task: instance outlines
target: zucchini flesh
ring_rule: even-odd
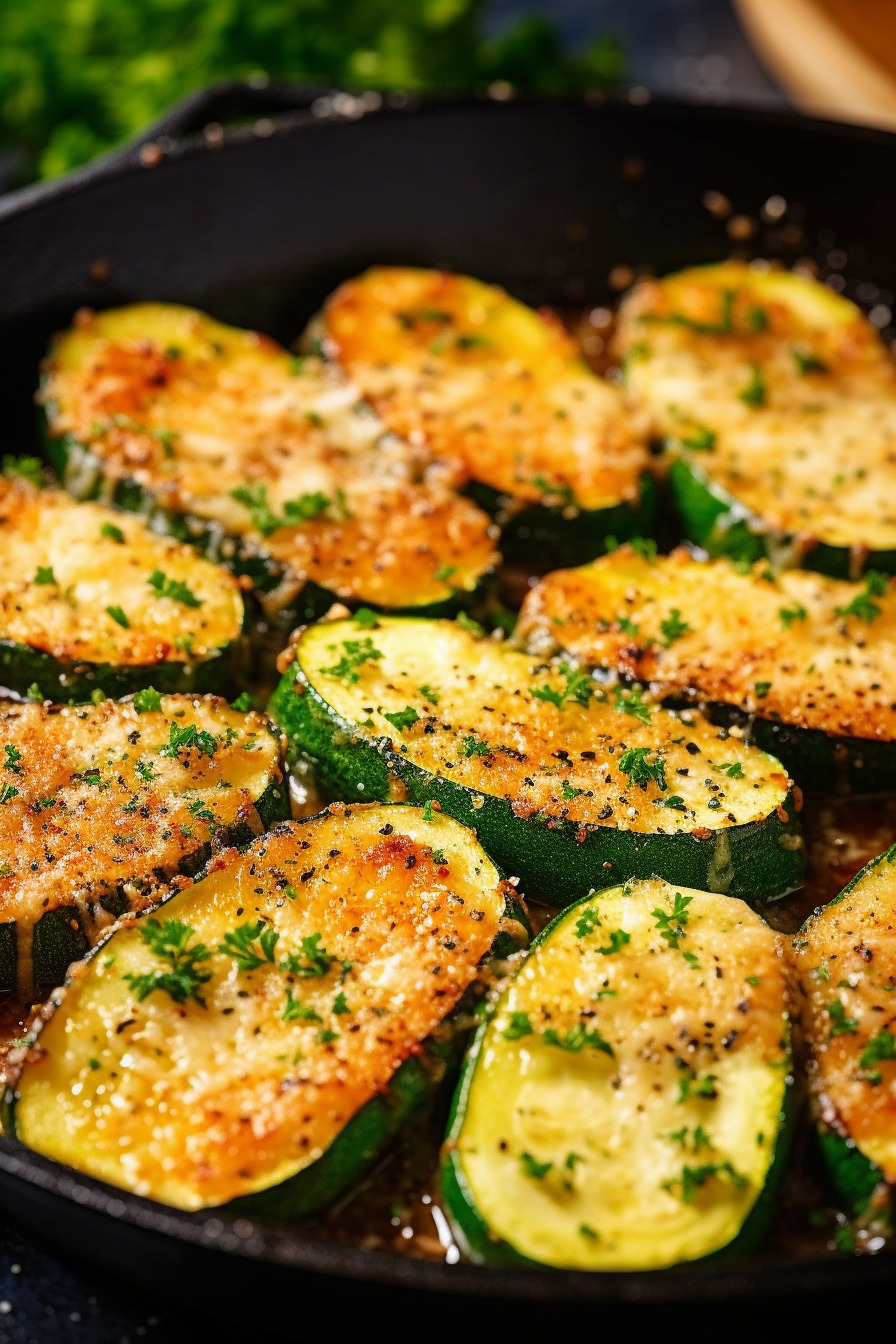
[[[691,269],[637,286],[621,307],[618,341],[630,392],[648,411],[675,459],[670,480],[690,536],[713,553],[753,559],[761,555],[847,577],[856,577],[865,564],[892,572],[896,569],[896,478],[896,368],[876,329],[853,304],[816,281],[781,272],[755,270],[739,262]]]
[[[506,870],[520,877],[524,892],[555,905],[569,903],[616,875],[700,879],[701,886],[762,901],[798,884],[804,854],[787,778],[778,761],[714,726],[693,710],[682,716],[650,703],[619,702],[583,673],[550,665],[452,622],[382,617],[374,628],[350,619],[319,624],[297,633],[293,657],[268,708],[298,754],[313,761],[322,789],[341,798],[437,800],[442,808],[475,828],[486,851]]]
[[[834,900],[811,917],[792,941],[804,997],[803,1031],[812,1062],[810,1085],[826,1165],[836,1190],[853,1214],[867,1212],[877,1188],[896,1185],[896,1005],[892,1002],[896,979],[896,849],[895,845],[865,866]]]
[[[531,551],[532,540],[596,554],[602,537],[618,526],[626,536],[648,523],[641,497],[648,457],[643,427],[616,388],[594,375],[559,322],[511,298],[504,290],[466,276],[414,268],[380,267],[342,285],[325,305],[321,324],[324,351],[337,360],[393,430],[425,445],[432,457],[456,463],[463,476],[476,484],[475,495],[493,510],[505,505],[506,538]]]
[[[288,814],[287,790],[282,780],[279,743],[263,715],[236,711],[221,700],[173,695],[155,698],[159,708],[137,711],[144,701],[53,708],[31,703],[6,703],[0,710],[0,855],[0,927],[9,932],[0,947],[0,990],[33,1002],[61,983],[70,962],[84,954],[118,914],[148,906],[177,874],[198,872],[216,845],[247,842],[272,820]]]
[[[252,578],[270,610],[327,606],[334,599],[398,608],[442,605],[474,590],[496,562],[489,518],[470,501],[456,495],[448,481],[429,472],[420,453],[391,434],[351,386],[315,359],[297,360],[267,337],[218,323],[193,309],[163,304],[140,304],[96,314],[80,313],[75,326],[56,340],[45,363],[40,398],[47,412],[48,452],[68,490],[82,498],[97,495],[149,515],[155,525],[203,548]]]
[[[476,1261],[526,1262],[585,1270],[646,1270],[751,1246],[769,1221],[789,1134],[787,1098],[791,1080],[787,988],[776,935],[741,902],[652,879],[601,892],[560,915],[539,937],[476,1037],[458,1089],[444,1152],[442,1194],[462,1245]]]
[[[421,1092],[420,1049],[471,985],[503,919],[506,884],[466,829],[446,817],[428,821],[414,808],[338,808],[302,823],[287,823],[255,841],[247,852],[220,855],[207,878],[165,902],[154,914],[116,931],[74,975],[19,1078],[13,1114],[16,1135],[28,1147],[102,1180],[182,1209],[197,1209],[251,1197],[255,1212],[264,1210],[263,1191],[278,1216],[296,1216],[336,1197],[376,1155],[372,1134],[383,1131],[383,1106],[405,1110]],[[179,922],[186,949],[202,947],[176,994],[140,977],[165,975],[167,963],[157,954],[158,932],[170,921]],[[407,1060],[397,1097],[385,1095]]]
[[[232,653],[240,640],[245,609],[236,578],[185,546],[153,534],[143,522],[95,503],[76,503],[61,490],[37,490],[23,480],[0,478],[0,682],[21,696],[36,685],[47,700],[85,700],[97,686],[116,697],[152,684],[158,689],[191,690],[222,688]]]
[[[896,708],[891,691],[896,667],[896,593],[881,575],[855,584],[794,569],[773,574],[766,562],[758,562],[750,573],[724,560],[700,561],[683,549],[651,559],[625,546],[586,567],[549,574],[525,599],[516,634],[531,649],[548,653],[560,648],[586,664],[614,670],[661,692],[743,712],[750,739],[777,754],[803,789],[824,790],[844,781],[864,792],[892,790],[896,782]]]

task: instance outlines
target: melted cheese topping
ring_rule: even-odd
[[[896,1183],[896,955],[896,851],[891,849],[869,868],[854,887],[815,915],[794,939],[795,956],[805,997],[804,1029],[813,1062],[809,1081],[822,1122],[855,1141],[861,1152],[880,1167],[887,1182]]]
[[[237,712],[217,697],[164,696],[159,709],[138,714],[133,703],[103,702],[97,706],[47,707],[26,703],[3,706],[0,762],[0,922],[17,922],[20,952],[19,979],[24,988],[31,982],[27,932],[46,910],[71,903],[81,908],[88,934],[105,922],[96,902],[126,886],[132,906],[139,908],[157,899],[161,881],[174,875],[187,857],[205,847],[220,829],[251,819],[255,803],[280,776],[278,740],[261,714]],[[206,736],[167,755],[174,730],[191,738],[190,728]]]
[[[123,666],[146,666],[167,662],[201,662],[240,636],[244,606],[236,578],[198,555],[191,547],[158,537],[142,521],[94,503],[77,503],[61,491],[33,489],[22,481],[0,478],[0,638],[50,654],[61,661],[82,661]],[[148,581],[157,573],[176,584],[186,585],[194,602],[189,604],[158,592]]]
[[[145,487],[166,511],[213,520],[285,566],[296,586],[310,579],[344,596],[396,607],[445,600],[454,588],[471,589],[496,560],[489,520],[474,504],[453,492],[450,474],[431,470],[419,453],[391,434],[354,388],[315,359],[298,361],[266,336],[222,325],[192,309],[160,304],[141,304],[97,314],[81,313],[74,327],[57,340],[47,361],[41,394],[53,436],[70,435],[102,461],[106,478],[132,480]]]
[[[182,1208],[199,1209],[278,1184],[316,1161],[362,1105],[385,1089],[393,1073],[456,1005],[497,933],[505,900],[498,873],[464,827],[447,818],[426,824],[416,808],[337,811],[303,824],[289,824],[258,840],[245,855],[226,853],[208,878],[164,904],[157,918],[184,921],[209,954],[197,965],[205,978],[184,1005],[157,989],[141,1000],[125,977],[164,970],[137,924],[114,935],[69,989],[62,1006],[43,1031],[20,1083],[16,1131],[29,1146],[103,1180]],[[223,946],[235,930],[258,921],[276,945],[250,970]],[[317,974],[290,970],[290,956],[302,959],[316,936]]]
[[[384,618],[369,636],[371,656],[346,672],[343,662],[358,645],[358,627],[346,620],[311,627],[299,637],[295,658],[311,686],[357,734],[374,741],[389,737],[409,762],[458,785],[505,799],[519,817],[542,815],[579,824],[664,834],[710,828],[715,831],[762,819],[783,806],[791,783],[776,759],[745,744],[691,710],[682,717],[649,703],[616,707],[615,698],[581,674],[587,706],[570,697],[558,706],[533,691],[563,697],[569,685],[568,674],[488,638],[478,638],[455,623]],[[411,723],[399,729],[385,716],[409,710]],[[653,770],[644,778],[628,751]],[[735,778],[721,766],[740,765]]]
[[[621,306],[617,345],[626,362],[627,388],[651,415],[657,433],[775,531],[795,537],[804,546],[816,541],[859,550],[896,548],[896,367],[874,328],[854,306],[819,283],[786,273],[757,271],[737,262],[694,269],[636,286]]]
[[[482,1041],[455,1148],[472,1203],[491,1231],[531,1259],[569,1268],[616,1270],[654,1268],[707,1255],[733,1239],[765,1183],[780,1122],[789,1062],[786,981],[775,934],[741,902],[652,880],[600,893],[563,914],[533,949],[501,1000]],[[670,912],[685,899],[681,918]]]
[[[576,345],[555,320],[534,312],[497,287],[450,273],[406,268],[376,268],[340,287],[326,305],[323,321],[327,347],[393,430],[425,446],[434,458],[456,462],[463,474],[517,499],[600,509],[637,496],[639,477],[648,465],[643,425],[626,404],[620,392],[588,370]]]
[[[736,705],[761,716],[835,735],[890,741],[896,739],[896,704],[892,695],[896,665],[896,588],[891,584],[869,596],[865,584],[847,583],[796,569],[773,575],[763,561],[747,575],[725,561],[698,562],[682,549],[649,561],[626,546],[588,566],[550,574],[526,597],[516,634],[531,648],[550,653],[559,646],[586,663],[615,669],[664,691],[689,692],[706,701]]]

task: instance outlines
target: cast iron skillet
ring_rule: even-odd
[[[661,271],[738,252],[817,262],[886,325],[896,283],[896,136],[776,113],[584,101],[471,101],[423,106],[278,86],[223,85],[196,95],[175,109],[140,142],[58,183],[31,188],[0,201],[0,394],[7,451],[27,451],[33,439],[33,392],[37,365],[51,331],[68,324],[75,309],[151,298],[197,304],[220,318],[292,340],[334,284],[375,262],[449,267],[500,283],[528,302],[569,306],[606,301],[625,276],[617,268]],[[709,1263],[646,1274],[508,1271],[421,1261],[317,1241],[308,1230],[261,1226],[215,1213],[185,1215],[115,1191],[0,1140],[0,1197],[18,1216],[68,1250],[146,1285],[189,1283],[194,1302],[202,1286],[227,1284],[227,1304],[263,1301],[268,1314],[293,1304],[303,1272],[377,1283],[408,1305],[419,1293],[568,1303],[675,1303],[857,1289],[894,1282],[896,1257]]]

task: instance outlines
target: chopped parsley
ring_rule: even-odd
[[[751,372],[750,379],[745,388],[737,395],[744,404],[756,407],[764,406],[766,402],[767,392],[765,380],[759,365],[754,362],[750,364]]]
[[[437,706],[439,704],[440,694],[427,684],[423,684],[417,688],[418,692],[423,699],[432,704]]]
[[[714,769],[725,774],[730,778],[735,779],[741,779],[745,777],[741,762],[725,762],[713,766]]]
[[[406,706],[404,710],[392,712],[383,711],[383,717],[397,729],[403,732],[413,727],[419,721],[420,716],[414,708],[410,706]]]
[[[675,892],[670,909],[666,911],[658,907],[651,911],[656,927],[659,931],[661,937],[671,949],[678,949],[680,940],[685,936],[685,930],[689,917],[688,907],[694,898],[684,896],[679,892]]]
[[[119,527],[107,521],[103,523],[100,529],[100,537],[111,540],[122,545],[125,541],[125,534]]]
[[[596,911],[592,908],[586,908],[577,919],[575,929],[575,936],[580,939],[587,936],[601,926],[601,922]]]
[[[318,932],[301,938],[300,951],[289,954],[281,966],[286,971],[301,978],[319,978],[325,976],[336,958],[320,946],[322,935]]]
[[[846,606],[835,608],[835,614],[841,618],[855,617],[867,623],[871,623],[880,616],[882,608],[872,598],[885,596],[888,586],[888,577],[879,571],[869,570],[865,576],[865,589]]]
[[[673,643],[691,630],[691,626],[682,619],[680,610],[673,607],[670,611],[669,615],[660,622],[661,641],[663,646],[667,648]]]
[[[520,1154],[520,1162],[523,1170],[526,1175],[534,1179],[543,1179],[552,1169],[554,1165],[552,1161],[540,1162],[528,1152],[525,1151]]]
[[[209,757],[213,756],[218,746],[218,739],[207,731],[198,729],[195,724],[187,725],[180,729],[173,721],[169,726],[169,742],[159,750],[158,755],[175,758],[183,751],[194,749]]]
[[[382,659],[383,653],[374,646],[369,636],[359,640],[348,640],[341,642],[345,653],[335,664],[320,669],[322,673],[335,677],[351,685],[357,684],[360,679],[358,669],[366,663]]]
[[[581,1022],[575,1026],[568,1029],[562,1036],[553,1028],[546,1029],[542,1034],[542,1040],[547,1045],[554,1046],[568,1052],[577,1053],[586,1047],[600,1051],[614,1058],[615,1053],[611,1045],[596,1027],[589,1031]]]
[[[529,1015],[525,1012],[513,1012],[508,1024],[501,1033],[506,1040],[516,1040],[534,1034]]]
[[[251,696],[244,690],[231,704],[231,708],[239,712],[246,713],[252,711],[254,707]]]
[[[679,1083],[679,1095],[677,1099],[678,1104],[692,1098],[715,1099],[718,1095],[716,1087],[718,1080],[716,1075],[708,1074],[701,1079],[693,1074],[680,1078]]]
[[[828,365],[814,352],[792,347],[791,354],[799,375],[804,376],[813,372],[824,373],[828,371]]]
[[[294,998],[291,987],[287,987],[286,994],[286,1003],[282,1015],[282,1019],[288,1021],[295,1021],[295,1020],[321,1023],[321,1018],[314,1008]]]
[[[568,701],[572,701],[584,707],[588,706],[594,691],[594,684],[589,674],[585,671],[573,668],[568,663],[562,663],[559,670],[565,681],[565,686],[561,689],[557,689],[546,683],[531,689],[531,694],[534,699],[549,702],[560,708]]]
[[[126,629],[130,627],[130,621],[120,605],[106,606],[106,612],[117,624]]]
[[[188,586],[181,581],[172,578],[157,569],[149,577],[147,581],[149,585],[159,597],[172,599],[190,608],[197,608],[203,605],[203,599],[198,598]]]
[[[618,769],[627,776],[630,784],[646,791],[649,783],[653,781],[661,792],[666,792],[665,762],[658,754],[654,760],[647,759],[653,754],[649,748],[640,747],[627,749],[619,758]]]
[[[32,456],[16,456],[7,454],[2,457],[2,469],[4,474],[8,476],[19,476],[39,488],[43,483],[43,465],[39,458]]]
[[[279,933],[262,919],[241,924],[226,934],[223,940],[218,947],[218,951],[233,958],[240,970],[251,971],[267,963],[273,964],[276,945],[279,939]]]
[[[175,919],[168,919],[163,923],[153,916],[141,922],[139,930],[143,943],[158,958],[167,964],[167,970],[141,973],[127,973],[122,978],[130,985],[140,1003],[155,991],[167,993],[177,1004],[183,1004],[192,999],[201,1006],[207,1006],[199,990],[211,977],[211,972],[199,969],[200,964],[208,960],[213,953],[201,942],[192,942],[196,932],[190,925]]]
[[[354,612],[352,618],[355,623],[363,629],[373,629],[379,627],[379,617],[377,613],[370,608],[362,606]]]
[[[614,699],[614,709],[618,712],[623,712],[646,724],[650,723],[652,711],[652,705],[643,698],[643,687],[636,685],[627,691],[621,688],[617,688]]]
[[[22,754],[20,750],[11,743],[6,743],[4,747],[5,758],[4,768],[14,773],[21,773],[21,768],[19,763],[22,758]]]
[[[762,699],[766,697],[771,689],[772,683],[769,681],[758,681],[754,683],[754,693],[758,699]]]
[[[472,735],[465,736],[461,743],[461,755],[465,758],[476,756],[484,756],[491,755],[493,750],[487,742],[483,741]]]
[[[875,1036],[868,1041],[859,1058],[859,1065],[863,1072],[864,1079],[877,1087],[882,1081],[882,1074],[871,1066],[883,1061],[896,1060],[896,1037],[886,1028],[882,1028]]]
[[[829,1034],[831,1038],[844,1034],[853,1035],[857,1034],[859,1024],[857,1019],[847,1017],[845,1007],[841,1000],[837,999],[828,1004],[827,1010],[831,1025]]]
[[[717,439],[717,432],[698,422],[693,422],[693,427],[685,434],[679,436],[678,441],[683,447],[699,452],[709,452],[714,449]]]
[[[33,582],[37,585],[54,585],[57,583],[52,566],[38,566],[35,573]]]
[[[268,502],[266,485],[261,484],[249,486],[238,486],[231,491],[231,497],[246,507],[250,512],[252,525],[266,537],[281,527],[294,526],[315,519],[332,506],[331,498],[318,491],[305,493],[293,499],[284,501],[282,514],[277,516]],[[318,415],[311,423],[323,423]]]
[[[133,707],[138,714],[157,711],[161,708],[162,695],[152,687],[148,687],[136,692],[133,699]]]
[[[708,1163],[693,1167],[684,1164],[680,1176],[662,1182],[662,1188],[673,1192],[677,1191],[684,1202],[691,1203],[700,1189],[711,1179],[726,1176],[736,1188],[745,1188],[748,1184],[748,1179],[734,1167],[730,1161],[718,1163]]]
[[[340,990],[334,998],[331,1011],[335,1015],[343,1015],[350,1014],[352,1011],[347,1001],[344,991]]]
[[[631,941],[631,934],[620,928],[608,932],[609,942],[606,946],[602,946],[597,949],[598,954],[606,956],[613,955],[619,951]]]
[[[18,795],[19,792],[12,784],[6,783],[0,789],[0,804],[5,804],[13,798]]]

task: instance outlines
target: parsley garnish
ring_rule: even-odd
[[[605,956],[613,955],[619,951],[631,941],[631,935],[627,932],[620,928],[609,932],[609,944],[598,948],[598,953]]]
[[[713,768],[733,779],[741,779],[745,777],[741,762],[727,762],[716,764]]]
[[[571,785],[568,781],[564,779],[561,785],[561,797],[567,801],[572,800],[584,793],[584,790]]]
[[[440,699],[440,694],[427,684],[423,684],[417,688],[418,692],[422,698],[432,704],[438,706]]]
[[[266,537],[281,527],[294,526],[315,519],[332,506],[332,499],[318,491],[306,493],[284,502],[282,515],[277,516],[268,503],[266,486],[261,484],[250,486],[239,486],[230,491],[230,496],[250,510],[252,525]],[[311,423],[324,423],[318,415]],[[343,516],[349,517],[343,503],[342,508]]]
[[[35,573],[33,582],[37,585],[54,585],[57,583],[52,566],[38,566]]]
[[[796,603],[791,607],[785,607],[779,608],[778,614],[784,628],[789,629],[790,625],[797,621],[803,621],[807,619],[807,612],[804,606],[800,603]]]
[[[661,643],[667,648],[678,639],[691,630],[691,626],[682,619],[680,609],[672,608],[667,618],[663,619],[660,623]]]
[[[172,599],[192,608],[197,608],[203,605],[203,599],[198,598],[186,584],[181,581],[173,579],[166,575],[160,570],[155,570],[146,581],[159,597]]]
[[[594,684],[589,674],[585,671],[573,668],[568,663],[562,663],[559,670],[566,683],[562,690],[555,689],[546,683],[532,688],[531,693],[533,698],[551,703],[560,709],[568,701],[573,701],[583,707],[587,707],[594,692]]]
[[[680,1078],[679,1083],[679,1095],[677,1100],[679,1104],[691,1098],[715,1099],[717,1095],[716,1084],[718,1080],[716,1075],[709,1074],[702,1078],[700,1078],[693,1074]]]
[[[859,1058],[859,1064],[863,1078],[873,1086],[878,1086],[882,1081],[882,1075],[880,1071],[871,1067],[878,1062],[896,1060],[896,1039],[888,1028],[882,1028],[875,1036],[868,1041]]]
[[[294,998],[291,987],[287,987],[286,994],[286,1003],[282,1015],[282,1019],[287,1021],[300,1020],[312,1022],[322,1022],[321,1018],[314,1008]]]
[[[322,935],[318,932],[300,939],[300,952],[290,953],[281,965],[284,970],[301,978],[319,978],[326,975],[335,959],[326,949],[320,946]]]
[[[5,804],[20,793],[13,785],[6,783],[0,789],[0,804]]]
[[[857,1034],[859,1024],[857,1019],[853,1019],[846,1016],[846,1008],[840,999],[833,1001],[826,1007],[831,1024],[829,1035],[831,1038],[843,1034],[853,1035]]]
[[[347,1001],[344,991],[340,990],[335,997],[332,1006],[332,1013],[335,1015],[341,1015],[350,1014],[352,1011]]]
[[[767,392],[766,385],[762,372],[758,364],[754,362],[751,365],[751,377],[747,385],[738,395],[739,399],[747,405],[758,407],[765,405]]]
[[[646,724],[651,721],[652,707],[643,697],[643,688],[636,684],[629,692],[619,687],[616,691],[614,701],[614,709],[618,712],[623,712]]]
[[[120,544],[125,543],[125,534],[119,527],[109,522],[104,522],[100,529],[100,536]]]
[[[106,612],[117,624],[126,629],[130,627],[130,623],[129,619],[121,607],[122,606],[106,606]]]
[[[347,640],[342,642],[342,647],[345,651],[342,657],[332,666],[319,669],[324,674],[338,678],[351,685],[355,684],[361,679],[357,669],[367,662],[382,659],[383,653],[374,646],[369,636],[359,640]]]
[[[887,594],[888,580],[887,575],[870,569],[866,574],[864,591],[858,595],[846,606],[835,608],[835,615],[844,618],[853,616],[867,623],[874,621],[881,613],[881,607],[871,599]]]
[[[501,1033],[506,1040],[515,1040],[534,1034],[529,1015],[525,1012],[514,1012],[511,1016],[508,1024]]]
[[[562,1037],[554,1028],[549,1028],[542,1033],[542,1039],[546,1045],[554,1046],[568,1052],[577,1053],[586,1047],[596,1049],[615,1058],[615,1053],[611,1045],[596,1028],[589,1031],[583,1024],[579,1023],[565,1032]]]
[[[4,745],[5,758],[4,767],[14,773],[21,773],[21,768],[19,764],[22,758],[22,752],[10,742]]]
[[[824,373],[828,371],[828,367],[822,359],[813,352],[792,348],[791,353],[797,368],[800,377],[812,372]]]
[[[397,729],[402,732],[413,727],[420,720],[420,715],[410,706],[406,706],[404,710],[392,712],[387,712],[383,711],[383,717]]]
[[[174,723],[169,723],[169,742],[158,751],[160,756],[177,757],[181,751],[188,750],[194,748],[202,754],[213,756],[218,746],[218,741],[211,733],[199,729],[193,724],[180,728]]]
[[[468,735],[462,740],[461,747],[461,755],[466,758],[477,756],[486,756],[492,754],[492,749],[487,742],[481,740],[472,735]]]
[[[234,959],[239,969],[249,971],[256,969],[266,963],[274,963],[274,955],[279,933],[262,919],[242,924],[226,934],[218,950]]]
[[[24,456],[4,455],[2,461],[2,469],[4,474],[11,476],[19,476],[39,488],[43,483],[43,466],[39,458],[31,456]]]
[[[714,335],[733,334],[733,305],[736,291],[727,289],[720,292],[719,298],[720,312],[717,322],[706,322],[692,318],[683,313],[675,312],[664,314],[647,313],[640,316],[639,321],[646,323],[655,323],[677,325],[700,335]]]
[[[728,1177],[733,1185],[741,1189],[748,1185],[748,1179],[728,1161],[719,1163],[709,1163],[694,1167],[684,1165],[680,1176],[663,1182],[661,1188],[672,1191],[678,1190],[683,1201],[687,1203],[692,1202],[700,1188],[710,1180],[724,1175]]]
[[[757,698],[762,699],[766,697],[771,689],[772,683],[769,681],[758,681],[754,683],[754,691]]]
[[[200,986],[211,979],[210,972],[198,970],[198,965],[211,957],[212,953],[201,941],[190,945],[196,930],[180,920],[169,919],[162,923],[154,916],[142,922],[139,929],[142,940],[154,955],[167,964],[169,969],[163,972],[128,973],[122,978],[129,984],[140,1002],[157,990],[165,992],[178,1004],[185,1004],[190,998],[205,1008],[205,1001],[200,992]]]
[[[678,949],[680,939],[685,936],[685,927],[689,918],[688,907],[692,901],[693,897],[685,897],[679,892],[674,892],[671,908],[668,912],[658,908],[650,911],[654,918],[655,926],[660,932],[661,937],[672,949]]]
[[[362,606],[353,613],[352,620],[363,629],[373,629],[379,627],[379,617],[377,613],[370,608]]]
[[[618,767],[620,772],[628,776],[629,784],[646,790],[650,781],[654,781],[661,792],[666,792],[665,762],[659,755],[652,761],[647,758],[652,754],[649,748],[629,748],[619,757]]]
[[[162,695],[152,687],[148,687],[136,692],[133,699],[133,705],[137,714],[156,711],[161,708]]]
[[[239,712],[246,713],[252,711],[254,707],[251,696],[244,690],[231,704],[231,708]]]
[[[698,422],[693,422],[693,427],[687,433],[678,437],[678,442],[684,447],[697,452],[704,451],[708,452],[714,449],[717,439],[717,432]]]
[[[542,1179],[550,1172],[554,1165],[552,1161],[540,1162],[536,1159],[528,1152],[522,1152],[520,1156],[520,1160],[523,1170],[526,1175],[535,1179]]]
[[[575,936],[580,939],[588,935],[601,926],[601,922],[596,911],[592,908],[586,908],[579,917],[576,922],[575,931]]]
[[[434,581],[446,583],[457,571],[457,567],[445,564],[441,564],[434,574]]]

